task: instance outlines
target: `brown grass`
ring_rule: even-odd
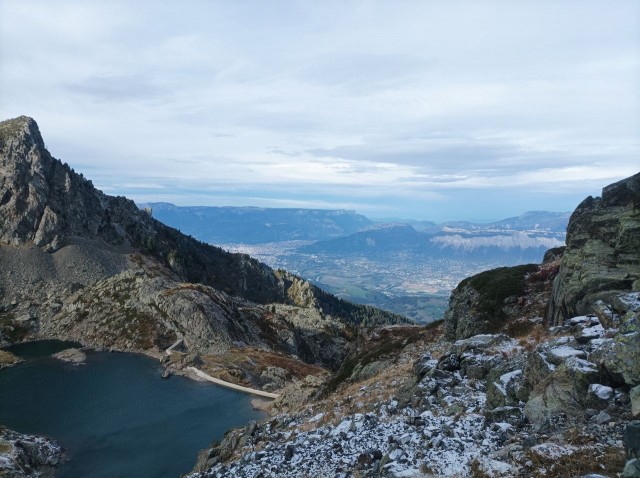
[[[574,453],[562,456],[559,460],[539,455],[532,450],[528,450],[525,455],[526,459],[532,463],[530,473],[533,478],[562,478],[585,475],[591,473],[597,473],[614,478],[624,468],[626,455],[623,448],[607,447],[602,448],[590,446],[584,446]]]
[[[469,465],[470,471],[470,478],[493,478],[483,470],[480,463],[477,459],[472,460]]]
[[[322,376],[328,373],[324,368],[306,363],[286,355],[253,348],[233,348],[222,355],[205,355],[201,357],[203,364],[202,368],[208,373],[213,376],[229,382],[245,386],[256,386],[244,378],[248,376],[258,376],[269,367],[283,368],[291,378],[302,379],[308,375]]]

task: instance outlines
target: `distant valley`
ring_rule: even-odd
[[[545,250],[563,245],[570,213],[562,212],[535,211],[491,223],[452,221],[439,224],[427,221],[402,221],[376,222],[353,211],[230,207],[180,207],[165,203],[147,203],[139,206],[150,208],[155,218],[200,240],[214,244],[232,252],[246,253],[275,268],[282,268],[300,275],[325,290],[350,301],[380,307],[406,316],[418,322],[429,322],[442,317],[451,291],[462,279],[486,269],[541,261]]]

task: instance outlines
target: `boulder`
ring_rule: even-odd
[[[610,375],[621,377],[627,385],[635,386],[640,384],[640,332],[636,330],[631,332],[618,334],[610,341],[604,342],[595,355],[600,359],[602,364]]]
[[[640,478],[640,459],[633,459],[626,462],[621,478]]]
[[[539,345],[528,355],[524,368],[524,373],[528,380],[533,386],[545,380],[556,368],[564,363],[570,358],[587,359],[587,354],[584,350],[580,349],[576,340],[572,337],[564,336],[543,343]]]
[[[458,340],[453,344],[450,350],[451,353],[459,356],[468,351],[485,351],[500,345],[507,344],[515,344],[515,342],[505,334],[479,334],[464,339]]]
[[[598,384],[590,384],[587,391],[587,395],[586,399],[589,406],[597,409],[603,409],[607,407],[612,401],[615,393],[613,388],[604,385]]]
[[[535,390],[541,390],[538,394],[534,392],[525,407],[525,413],[530,423],[539,428],[554,417],[564,414],[571,416],[579,416],[583,414],[587,398],[587,393],[589,385],[598,381],[600,374],[596,365],[580,358],[570,357],[553,371]]]
[[[522,402],[526,402],[531,391],[531,386],[524,375],[521,368],[501,375],[494,380],[487,381],[487,408],[494,408],[508,406],[516,406]]]

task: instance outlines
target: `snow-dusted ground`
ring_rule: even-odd
[[[475,460],[492,476],[514,476],[511,465],[490,458],[487,454],[498,449],[515,430],[508,422],[487,423],[482,412],[486,396],[484,384],[480,381],[470,380],[456,373],[452,376],[457,384],[449,389],[444,388],[438,398],[429,394],[430,387],[425,383],[424,392],[428,399],[420,410],[409,406],[401,409],[395,399],[381,404],[378,413],[357,413],[343,416],[341,420],[332,424],[321,424],[324,414],[305,417],[299,414],[283,427],[273,427],[269,423],[254,439],[255,443],[245,448],[240,459],[229,465],[218,464],[207,472],[191,474],[189,478],[220,477],[347,477],[354,470],[362,470],[362,477],[374,472],[386,472],[387,476],[408,477],[431,475],[442,476],[465,476],[469,469],[469,463]],[[268,442],[264,447],[260,437],[268,436]],[[363,396],[370,392],[365,386],[361,391]],[[374,461],[379,465],[374,470],[369,467]]]
[[[604,329],[595,316],[580,316],[559,327],[555,327],[533,344],[527,340],[516,340],[503,335],[480,335],[451,343],[443,341],[420,345],[403,367],[385,369],[373,380],[347,386],[330,399],[308,405],[307,409],[275,416],[267,423],[233,431],[217,446],[201,456],[199,472],[187,475],[191,478],[343,477],[458,477],[593,476],[572,474],[575,467],[609,476],[624,464],[622,432],[631,414],[628,391],[606,381],[593,361],[604,347],[610,347],[617,328]],[[529,379],[555,386],[535,390],[536,396],[562,400],[566,397],[555,391],[556,372],[559,387],[566,387],[566,380],[593,380],[588,384],[576,383],[585,394],[579,398],[585,408],[550,410],[547,422],[529,422],[524,409],[532,404]]]

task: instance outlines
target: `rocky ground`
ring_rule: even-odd
[[[365,379],[359,370],[325,398],[274,416],[270,421],[230,432],[221,443],[203,452],[191,478],[244,476],[251,477],[302,476],[325,477],[385,476],[558,477],[597,475],[617,477],[638,440],[624,439],[625,428],[633,430],[632,413],[640,404],[637,390],[610,378],[617,373],[624,375],[638,369],[639,363],[628,364],[628,370],[620,369],[608,359],[605,351],[631,332],[640,311],[639,292],[618,297],[628,308],[624,315],[612,312],[613,322],[620,320],[618,328],[604,327],[595,315],[573,318],[566,326],[549,328],[534,322],[534,332],[515,339],[502,334],[485,334],[451,342],[443,339],[442,325],[390,357],[381,356],[377,362],[384,364]]]
[[[17,433],[0,426],[0,475],[4,478],[46,478],[53,477],[55,468],[63,459],[63,451],[61,446],[54,441],[46,438]]]
[[[84,364],[86,361],[86,355],[81,349],[71,348],[72,349],[67,349],[57,353],[53,354],[54,358],[77,365]]]

